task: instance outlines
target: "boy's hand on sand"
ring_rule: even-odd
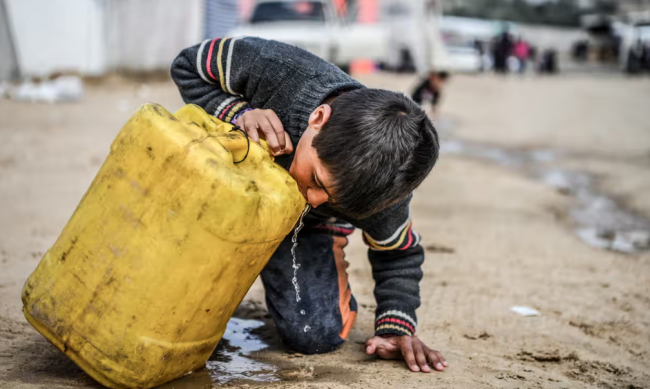
[[[278,156],[284,154],[291,154],[293,151],[293,146],[289,135],[284,131],[282,123],[275,112],[271,110],[261,109],[256,109],[243,113],[237,120],[236,125],[243,129],[253,141],[259,143],[260,138],[265,139],[274,156]]]
[[[376,354],[383,359],[399,359],[403,358],[411,371],[417,372],[421,371],[426,373],[431,372],[431,365],[435,370],[442,371],[449,365],[440,352],[431,349],[427,346],[416,336],[398,336],[385,338],[377,336],[366,340],[366,354]]]

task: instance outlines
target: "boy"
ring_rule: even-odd
[[[366,88],[329,63],[295,46],[257,38],[247,37],[214,39],[183,50],[172,64],[171,75],[185,102],[197,104],[221,120],[237,123],[255,142],[262,136],[266,139],[278,163],[290,172],[303,195],[314,208],[305,218],[305,226],[298,238],[297,261],[301,266],[297,272],[299,291],[294,290],[290,235],[286,237],[261,274],[265,290],[267,306],[285,345],[294,351],[309,354],[330,352],[344,342],[355,319],[357,306],[348,284],[343,249],[355,227],[363,229],[376,284],[374,292],[377,301],[375,336],[366,341],[366,353],[389,359],[403,357],[411,371],[443,370],[448,365],[440,353],[430,349],[415,336],[416,320],[415,311],[419,304],[419,282],[422,277],[423,250],[419,244],[419,237],[411,227],[409,204],[412,192],[430,172],[438,156],[438,136],[431,122],[420,108],[404,95],[388,91]]]

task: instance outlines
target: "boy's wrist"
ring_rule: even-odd
[[[239,112],[235,115],[231,121],[231,124],[235,124],[236,125],[238,119],[245,113],[254,109],[250,107],[247,108]]]
[[[406,310],[400,310],[393,309],[382,312],[377,312],[375,323],[375,335],[383,337],[392,336],[411,336],[415,335],[417,323],[415,319],[415,314],[414,310],[410,312],[406,312]]]

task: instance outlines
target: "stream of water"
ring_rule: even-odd
[[[299,221],[294,230],[294,233],[292,239],[292,243],[291,253],[293,261],[293,274],[292,283],[294,287],[296,295],[296,302],[301,302],[300,293],[300,287],[298,282],[297,273],[301,264],[297,263],[296,250],[298,244],[297,240],[298,234],[304,225],[303,220],[304,216],[310,211],[311,207],[309,204],[307,204],[301,214]],[[300,313],[304,315],[303,311]]]

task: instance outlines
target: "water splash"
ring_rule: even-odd
[[[294,273],[292,280],[296,294],[296,302],[301,302],[300,293],[300,289],[297,277],[297,272],[301,265],[297,263],[296,253],[296,249],[298,245],[297,238],[298,234],[304,225],[303,220],[304,216],[310,211],[311,207],[308,203],[304,209],[301,215],[298,223],[294,230],[294,234],[292,238],[292,244],[291,253],[293,261],[293,265]]]

